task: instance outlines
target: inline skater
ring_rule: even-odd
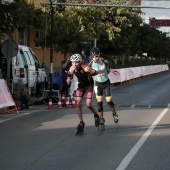
[[[74,73],[78,79],[78,87],[76,91],[77,110],[78,115],[80,122],[77,127],[77,131],[76,131],[75,135],[79,135],[83,134],[84,130],[85,124],[83,120],[82,109],[82,100],[84,95],[86,94],[86,105],[94,114],[95,122],[95,126],[98,127],[99,127],[100,123],[99,115],[97,113],[94,108],[92,104],[93,91],[94,83],[92,76],[96,75],[103,72],[104,71],[96,71],[90,67],[81,63],[82,59],[81,55],[79,54],[73,54],[70,59],[72,63],[72,66],[71,66],[69,71],[68,72],[67,83],[70,84]]]
[[[100,56],[100,52],[99,48],[95,47],[91,50],[92,59],[93,58],[89,65],[90,66],[97,71],[99,70],[103,70],[103,73],[99,74],[98,73],[95,77],[94,75],[95,83],[95,92],[97,101],[99,116],[100,114],[100,126],[101,124],[100,130],[104,130],[105,128],[105,120],[103,116],[103,92],[105,93],[106,99],[107,102],[111,109],[114,120],[115,123],[117,124],[119,120],[117,115],[116,112],[114,104],[112,100],[112,93],[110,81],[108,77],[108,72],[107,67],[109,67],[108,64],[109,64],[107,60],[101,58]]]

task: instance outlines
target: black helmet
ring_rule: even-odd
[[[101,54],[100,53],[100,52],[99,48],[95,47],[91,49],[91,55],[93,56]]]

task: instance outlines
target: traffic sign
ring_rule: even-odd
[[[4,56],[8,58],[11,58],[17,55],[18,51],[18,45],[14,40],[10,39],[7,40],[3,43],[1,47],[1,51]]]

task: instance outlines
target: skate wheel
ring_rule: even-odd
[[[75,132],[75,134],[76,136],[83,135],[83,132],[85,131],[79,131],[79,130]]]
[[[104,131],[106,129],[103,127],[102,126],[101,131]]]
[[[118,115],[114,114],[113,116],[115,124],[116,122],[117,124],[119,120]]]
[[[104,131],[105,129],[105,125],[101,125],[100,127],[100,131]]]

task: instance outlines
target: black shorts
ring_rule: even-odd
[[[91,84],[90,86],[84,87],[78,87],[76,91],[76,97],[82,97],[82,99],[85,93],[86,95],[86,99],[92,99],[93,97],[93,87]]]
[[[96,80],[95,85],[95,90],[96,98],[102,98],[103,96],[103,91],[104,93],[107,99],[108,98],[112,98],[112,90],[109,78],[106,82],[97,82]]]

